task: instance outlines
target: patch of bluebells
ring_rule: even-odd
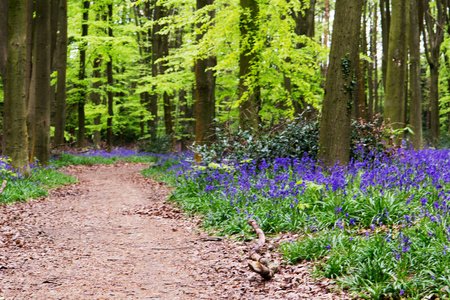
[[[130,149],[119,148],[115,149],[114,149],[110,152],[107,151],[102,149],[96,150],[91,150],[87,152],[79,154],[77,155],[88,157],[100,157],[109,158],[116,157],[121,158],[119,157],[136,156],[146,156],[150,155],[149,153],[141,152],[138,151],[134,149]]]
[[[10,159],[7,157],[0,156],[0,180],[6,180],[9,182],[24,179],[23,170],[13,168],[10,163]],[[41,168],[37,162],[33,162],[35,163],[30,163],[28,167],[29,167],[31,171],[36,170]]]
[[[260,161],[226,162],[218,165],[204,166],[192,165],[192,159],[179,159],[180,163],[171,167],[178,180],[178,190],[189,192],[198,203],[203,201],[210,212],[206,218],[218,218],[209,224],[223,228],[228,226],[237,232],[246,218],[257,218],[263,230],[299,230],[312,235],[325,231],[346,235],[355,247],[380,247],[375,253],[386,253],[379,259],[388,259],[385,265],[405,275],[408,280],[426,280],[423,274],[444,272],[430,263],[430,256],[437,265],[446,265],[450,240],[450,150],[436,150],[430,149],[418,151],[401,149],[388,155],[379,153],[366,153],[359,158],[351,161],[348,167],[336,166],[326,169],[313,159],[306,156],[294,159],[284,158]],[[401,285],[397,293],[408,295],[413,288]],[[340,250],[326,243],[325,250],[332,252]],[[274,226],[273,222],[279,222],[280,226]],[[380,234],[379,242],[374,242]]]
[[[345,203],[349,196],[362,198],[376,196],[387,197],[388,192],[400,195],[408,194],[404,204],[408,205],[413,201],[419,201],[423,208],[429,209],[430,203],[434,204],[433,209],[448,210],[447,204],[441,204],[439,199],[428,200],[428,198],[436,198],[436,192],[450,182],[450,150],[431,150],[415,151],[402,149],[394,155],[372,154],[369,160],[367,154],[361,159],[352,161],[349,166],[345,168],[337,165],[326,170],[313,159],[306,156],[295,159],[284,158],[269,160],[263,160],[259,163],[250,160],[242,163],[224,164],[214,168],[193,166],[190,159],[181,159],[179,164],[171,168],[176,170],[176,176],[184,178],[180,182],[180,186],[188,182],[196,183],[200,189],[199,193],[209,195],[215,199],[227,199],[231,206],[241,203],[247,204],[255,201],[255,197],[261,201],[271,201],[276,204],[282,204],[288,202],[286,206],[293,210],[297,210],[306,198],[316,197],[318,201],[327,201],[331,194],[338,195],[343,199],[342,204],[335,207],[336,219],[345,215],[347,225],[356,225],[356,217],[348,214]],[[406,223],[410,223],[418,216],[412,215],[390,216],[389,207],[383,207],[374,221],[377,225],[383,224],[385,220],[396,217],[404,219]],[[433,191],[428,194],[417,192],[424,189]],[[429,212],[423,210],[421,215],[430,216]],[[231,165],[233,171],[226,170]],[[446,195],[439,195],[438,198],[446,197]],[[308,208],[302,207],[302,211]]]

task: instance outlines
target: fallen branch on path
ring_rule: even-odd
[[[260,256],[260,249],[264,246],[265,242],[265,235],[261,228],[259,227],[258,223],[254,220],[249,219],[247,222],[251,226],[252,226],[258,236],[255,247],[250,251],[249,256],[249,260],[247,260],[249,267],[252,271],[257,273],[261,275],[264,280],[270,280],[275,273],[279,271],[279,263],[273,262],[268,258]]]

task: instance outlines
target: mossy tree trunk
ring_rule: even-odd
[[[406,10],[409,9],[409,0],[399,0],[392,3],[392,11],[389,38],[389,46],[387,60],[387,70],[385,88],[385,96],[384,115],[386,122],[390,124],[394,130],[404,128],[406,124],[405,115],[405,88],[407,77],[406,67],[408,63],[407,56],[407,23],[410,22],[406,20],[407,14]],[[400,139],[396,138],[393,143],[398,144]]]
[[[360,33],[361,27],[361,19],[363,0],[337,0],[331,47],[329,64],[325,89],[325,94],[322,109],[322,116],[319,137],[319,157],[325,165],[332,165],[338,163],[345,165],[349,163],[350,145],[350,119],[353,94],[358,78],[356,77],[358,65]]]
[[[87,42],[83,41],[82,42],[79,50],[80,54],[79,70],[78,79],[80,82],[78,96],[78,122],[77,145],[79,147],[83,147],[85,142],[85,110],[86,92],[86,88],[84,84],[84,81],[86,77],[86,54]],[[90,1],[83,1],[82,27],[82,32],[81,37],[83,38],[88,35],[88,26],[89,13]]]
[[[9,0],[9,7],[8,16],[7,51],[5,65],[5,73],[3,78],[5,89],[5,98],[3,115],[4,129],[3,134],[5,138],[3,145],[3,155],[9,157],[12,161],[11,165],[15,168],[23,168],[28,166],[28,145],[26,119],[26,50],[27,28],[27,6],[20,0]]]
[[[425,24],[424,30],[423,30],[425,38],[425,51],[430,70],[430,127],[432,142],[433,146],[440,137],[440,124],[439,101],[439,73],[441,50],[441,45],[444,39],[445,21],[445,13],[449,7],[448,1],[439,0],[435,2],[436,15],[433,15],[432,9],[430,7],[430,0],[424,0]]]
[[[380,13],[381,17],[382,49],[382,71],[383,87],[385,88],[386,81],[387,67],[388,56],[389,42],[389,35],[391,19],[391,15],[390,2],[389,0],[380,0]]]
[[[35,111],[34,124],[31,149],[31,159],[36,157],[41,164],[45,166],[49,164],[50,148],[50,101],[53,100],[51,96],[50,82],[51,64],[51,30],[50,26],[51,14],[51,6],[49,1],[36,1],[36,43],[34,49],[36,72],[34,73],[35,79]]]
[[[315,8],[316,0],[309,0],[309,4],[308,6],[303,2],[301,1],[302,11],[298,12],[292,12],[292,16],[295,22],[295,27],[294,31],[296,35],[301,36],[305,36],[313,38],[315,34]],[[293,108],[294,108],[294,115],[296,116],[303,113],[306,118],[312,117],[315,113],[312,107],[308,110],[308,103],[306,103],[304,95],[299,95],[299,97],[292,97],[296,94],[295,92],[298,88],[296,85],[291,83],[291,78],[286,73],[284,80],[285,87],[289,94],[291,95]],[[305,44],[299,43],[295,46],[297,50],[305,47]]]
[[[164,10],[163,6],[157,4],[157,1],[152,1],[153,6],[154,4],[153,15],[152,38],[152,60],[151,64],[152,72],[152,77],[156,77],[162,72],[159,68],[160,64],[157,63],[158,60],[163,57],[162,44],[162,35],[159,33],[162,27],[159,22],[164,16]],[[153,117],[149,122],[150,135],[152,135],[152,139],[156,139],[158,131],[157,129],[158,119],[158,95],[156,92],[156,86],[153,86],[153,92],[151,96],[150,103],[148,108],[151,113]]]
[[[7,48],[8,34],[7,28],[8,24],[8,12],[9,0],[0,0],[0,76],[5,79],[6,69]]]
[[[215,134],[214,122],[215,112],[215,83],[216,79],[213,70],[211,70],[216,64],[216,59],[213,55],[208,57],[200,58],[196,61],[195,66],[196,92],[196,130],[195,143],[199,145],[211,144],[214,140]],[[197,5],[196,9],[199,10],[209,5],[213,4],[213,0],[197,0]],[[204,34],[200,32],[197,36],[197,41],[201,40]],[[199,30],[205,24],[200,22],[197,26]],[[214,18],[214,10],[209,13],[211,19]],[[198,154],[195,159],[199,162],[201,159]]]
[[[68,28],[67,13],[67,0],[60,0],[58,10],[59,8],[58,19],[58,32],[56,44],[57,64],[56,62],[57,76],[56,107],[55,118],[55,127],[54,144],[58,146],[64,144],[64,135],[66,119],[66,81],[67,59],[67,51],[68,37],[67,32]]]
[[[410,94],[411,92],[410,101],[410,124],[414,133],[411,137],[413,148],[417,150],[422,149],[422,105],[421,82],[420,45],[420,25],[423,21],[423,11],[421,8],[421,0],[411,0],[410,31]]]
[[[241,13],[239,26],[241,35],[240,40],[239,75],[239,99],[240,103],[239,110],[239,125],[244,130],[256,130],[258,126],[258,118],[260,99],[259,74],[258,70],[259,66],[259,52],[256,46],[259,34],[259,8],[257,0],[240,0]]]

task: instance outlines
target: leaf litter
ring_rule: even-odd
[[[138,173],[146,164],[119,163],[112,165],[75,166],[66,167],[66,172],[79,178],[79,183],[51,190],[49,197],[11,205],[0,206],[0,298],[11,299],[351,299],[349,295],[338,289],[331,280],[312,278],[310,271],[312,266],[309,262],[293,266],[287,265],[270,281],[266,282],[247,268],[246,257],[253,243],[218,237],[210,237],[200,226],[202,219],[198,217],[187,217],[175,204],[166,201],[172,190],[165,185],[143,177]],[[268,239],[264,252],[279,260],[283,259],[276,249],[279,243],[289,239],[289,235]]]

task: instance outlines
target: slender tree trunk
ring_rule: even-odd
[[[215,115],[215,76],[212,70],[207,69],[214,67],[216,58],[211,56],[210,57],[197,60],[195,64],[196,92],[196,132],[195,143],[199,145],[211,144],[214,140],[215,132],[213,122]],[[197,10],[201,10],[208,5],[213,4],[213,0],[197,0]],[[198,43],[202,39],[204,34],[202,33],[196,36]],[[199,163],[201,159],[200,156],[196,154],[196,159]],[[200,23],[196,27],[201,28],[204,24]],[[209,17],[214,18],[214,14],[212,12]]]
[[[57,46],[57,41],[59,30],[58,26],[59,18],[59,10],[60,0],[51,0],[50,11],[51,12],[50,17],[50,40],[51,38],[50,45],[51,60],[50,73],[57,72],[58,61]],[[51,126],[55,127],[56,101],[56,91],[57,85],[50,85],[50,122]]]
[[[8,30],[7,32],[8,23],[9,0],[0,0],[0,76],[3,83],[3,98],[6,99],[7,92],[6,91],[7,86],[5,85],[6,75],[6,66],[8,43]],[[6,135],[4,134],[7,130],[5,126],[8,125],[3,122],[3,132],[2,136],[0,140],[3,148],[6,142]],[[2,115],[4,115],[4,111],[2,111]]]
[[[78,78],[80,82],[78,97],[78,123],[77,146],[79,147],[83,147],[85,142],[85,108],[86,94],[84,81],[86,77],[86,54],[87,42],[83,41],[80,46],[79,53],[80,51],[80,56],[79,71]],[[82,29],[82,39],[88,35],[88,24],[90,1],[83,1]]]
[[[189,117],[189,107],[187,99],[187,92],[184,90],[180,90],[178,96],[178,100],[180,107],[180,111],[182,116],[182,120],[180,122],[181,128],[181,151],[183,152],[188,150],[188,142],[189,138],[188,137],[190,133],[189,128],[189,121],[187,120]]]
[[[407,6],[407,0],[400,0],[392,2],[392,14],[390,30],[389,43],[386,84],[385,87],[386,91],[385,108],[384,112],[385,118],[391,125],[393,129],[400,129],[405,127],[404,99],[405,85],[407,76],[405,67],[407,64],[406,42],[406,9],[410,9]],[[399,143],[399,139],[397,138],[393,140],[397,144]]]
[[[359,67],[356,75],[358,79],[353,96],[352,115],[354,119],[366,119],[366,99],[365,94],[366,76],[368,68],[367,62],[360,60],[358,55],[358,63]],[[367,54],[368,50],[367,43],[366,25],[367,7],[367,0],[364,0],[363,9],[361,39],[360,52]]]
[[[411,137],[411,139],[414,149],[418,150],[423,148],[422,141],[422,102],[420,70],[421,66],[420,61],[420,29],[419,22],[423,21],[422,12],[420,9],[420,4],[421,0],[411,0],[410,31],[410,90],[411,94],[410,113],[410,124],[414,133]]]
[[[240,18],[240,47],[239,70],[239,99],[240,103],[239,110],[239,125],[244,130],[257,130],[258,124],[258,103],[260,102],[259,83],[258,73],[259,63],[259,52],[256,47],[259,31],[259,8],[257,0],[240,0],[241,13]]]
[[[164,115],[165,133],[169,138],[169,149],[173,151],[175,146],[174,133],[173,125],[172,110],[173,110],[172,103],[173,96],[169,95],[168,91],[163,93],[163,109]],[[169,34],[163,34],[161,42],[161,51],[162,57],[167,57],[169,53]],[[165,62],[160,62],[159,67],[160,73],[163,74],[166,72],[167,68],[165,65]]]
[[[304,7],[304,3],[301,4],[304,11],[300,12],[293,12],[292,15],[295,22],[295,34],[299,36],[303,36],[302,35],[313,38],[315,35],[315,8],[316,0],[309,0],[309,7]],[[303,114],[307,118],[312,117],[316,112],[311,108],[306,108],[309,106],[305,99],[304,95],[300,95],[299,99],[292,98],[292,103],[294,110],[295,115]],[[298,88],[295,84],[293,86],[291,83],[291,78],[286,74],[284,78],[285,84],[285,88],[292,96]],[[297,50],[306,46],[299,42],[296,46]]]
[[[350,122],[351,108],[353,96],[354,86],[358,79],[356,76],[358,65],[360,32],[361,30],[361,17],[363,0],[337,0],[330,56],[330,60],[322,109],[322,115],[319,139],[319,159],[323,160],[325,165],[331,165],[338,163],[345,165],[349,163],[350,147]]]
[[[388,56],[389,42],[390,30],[391,18],[390,5],[389,0],[380,0],[381,25],[382,27],[382,69],[383,87],[386,88],[386,83]]]
[[[7,49],[5,68],[5,74],[3,78],[5,88],[4,113],[3,117],[4,125],[4,135],[7,143],[3,143],[3,155],[9,157],[12,161],[11,165],[15,168],[27,168],[28,164],[28,146],[26,122],[26,105],[25,101],[26,85],[26,49],[27,27],[27,6],[20,0],[9,0],[8,22]]]
[[[324,36],[323,45],[326,47],[328,47],[329,24],[329,17],[330,9],[329,0],[325,0],[324,22],[325,27],[324,32]],[[325,61],[322,68],[322,75],[324,79],[327,78],[327,74],[328,66],[327,61]]]
[[[111,53],[110,53],[106,68],[108,88],[107,93],[108,102],[107,107],[108,107],[107,130],[107,147],[108,151],[111,151],[113,146],[113,117],[114,113],[113,109],[114,101],[112,89],[114,84],[113,79],[113,64],[112,57]],[[108,5],[108,35],[111,39],[113,36],[113,5],[112,3]],[[110,45],[110,51],[112,50],[112,45]]]
[[[59,6],[58,23],[58,30],[59,32],[57,38],[57,86],[56,103],[55,126],[55,131],[54,142],[56,146],[64,144],[64,137],[66,118],[66,81],[67,59],[67,47],[68,39],[67,30],[68,26],[67,21],[67,0],[60,0]]]
[[[424,35],[425,49],[427,59],[430,69],[430,127],[432,142],[433,146],[440,137],[440,130],[439,95],[439,68],[440,64],[439,62],[441,53],[440,49],[444,38],[445,17],[444,13],[449,9],[447,1],[436,1],[437,18],[433,17],[430,7],[430,0],[424,0],[425,23],[425,27],[423,31]]]
[[[370,56],[372,61],[369,65],[368,81],[369,89],[368,114],[368,119],[372,121],[374,114],[374,109],[377,87],[377,69],[376,65],[377,57],[377,25],[378,27],[377,20],[377,5],[373,5],[373,11],[372,24],[370,32]]]
[[[8,18],[9,4],[9,0],[0,0],[0,75],[4,80],[6,73],[6,61],[7,55],[8,35]]]
[[[151,36],[151,30],[146,30],[148,31],[137,32],[137,38],[139,46],[139,51],[141,59],[142,66],[147,66],[151,64],[151,47],[147,46],[150,42]],[[140,12],[141,11],[139,6],[135,5],[134,8],[135,22],[136,26],[140,28],[144,28],[144,24],[141,20],[142,16]],[[150,105],[150,94],[147,92],[142,92],[140,95],[140,101],[143,107],[148,108]],[[143,17],[151,18],[150,2],[148,1],[143,4]],[[140,125],[141,129],[140,136],[143,137],[147,132],[146,128],[147,126],[146,121],[144,121],[144,115],[142,115]],[[142,79],[146,75],[146,71],[142,69],[140,76]]]
[[[50,104],[51,98],[50,83],[51,61],[51,33],[50,28],[51,6],[48,1],[36,1],[36,44],[34,50],[36,68],[35,77],[35,95],[36,99],[35,106],[35,117],[34,130],[32,140],[32,149],[30,159],[33,159],[33,154],[43,166],[48,165],[50,153]]]
[[[33,46],[35,43],[34,33],[35,34],[36,21],[34,17],[35,9],[35,4],[32,0],[28,5],[27,14],[27,58],[26,81],[26,104],[28,109],[31,96],[33,99],[33,104],[34,102],[34,80],[33,83],[33,87],[31,87],[32,76],[33,66],[34,65],[33,58]],[[33,127],[33,125],[30,126]]]
[[[429,93],[430,101],[430,130],[432,139],[432,143],[434,146],[436,142],[440,137],[440,128],[439,97],[439,93],[438,89],[439,83],[439,62],[437,65],[433,64],[430,64],[430,95]]]
[[[93,86],[93,92],[91,92],[90,96],[92,103],[98,106],[102,105],[100,90],[102,83],[101,84],[102,71],[101,73],[102,59],[100,55],[94,59],[93,66],[93,79],[94,77]],[[94,138],[93,142],[96,147],[99,148],[101,143],[101,131],[98,129],[94,129]],[[100,114],[94,117],[94,126],[101,126],[101,116]]]
[[[161,47],[162,45],[162,37],[159,33],[161,29],[159,22],[164,16],[163,6],[157,4],[154,0],[155,9],[154,7],[154,16],[152,30],[152,77],[157,77],[160,72],[157,61],[159,59],[163,56]],[[151,96],[149,111],[150,111],[153,117],[149,122],[150,134],[152,135],[152,139],[156,139],[157,134],[158,114],[158,95],[156,92],[156,86],[153,86],[153,92]]]

